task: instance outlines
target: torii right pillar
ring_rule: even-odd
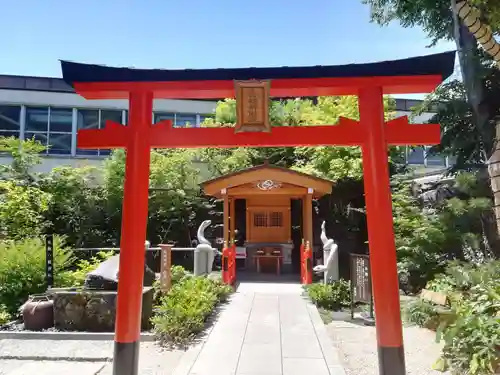
[[[395,243],[393,223],[392,202],[390,187],[388,161],[388,145],[385,135],[385,128],[383,98],[383,92],[381,87],[368,87],[360,90],[359,95],[360,124],[364,129],[365,138],[362,147],[365,198],[367,215],[369,250],[377,337],[380,375],[406,375],[399,294],[399,286]]]

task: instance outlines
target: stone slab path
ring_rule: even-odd
[[[325,327],[316,308],[302,296],[302,290],[300,284],[262,283],[254,283],[246,282],[241,284],[229,303],[224,307],[211,331],[203,342],[191,348],[181,359],[173,375],[303,375],[311,373],[317,375],[345,375],[336,349],[329,338]]]

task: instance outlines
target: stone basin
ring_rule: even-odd
[[[71,288],[59,288],[48,290],[47,294],[53,298],[54,302],[54,325],[56,329],[68,331],[109,332],[114,331],[116,312],[116,307],[117,291],[83,289]],[[142,314],[141,320],[142,330],[148,330],[150,327],[150,320],[153,310],[153,287],[143,287]]]

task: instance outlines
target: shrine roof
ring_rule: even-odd
[[[264,164],[240,170],[206,181],[201,184],[205,194],[213,196],[220,196],[221,189],[230,189],[253,182],[257,182],[267,180],[271,180],[307,188],[313,188],[315,196],[320,196],[331,193],[334,182],[318,177],[301,172],[278,166],[265,163]]]
[[[170,70],[166,69],[141,69],[88,64],[66,61],[61,61],[62,72],[64,81],[75,88],[77,92],[88,98],[101,98],[96,91],[108,91],[107,97],[111,98],[111,91],[116,98],[120,97],[119,92],[124,92],[131,83],[145,83],[152,84],[147,88],[156,92],[155,97],[172,98],[197,98],[232,97],[227,95],[234,90],[233,80],[272,80],[271,96],[279,96],[283,94],[288,97],[299,96],[343,95],[350,94],[352,90],[325,91],[325,87],[340,86],[362,86],[366,80],[375,77],[382,78],[380,85],[386,87],[385,93],[430,92],[441,82],[451,75],[454,69],[455,51],[396,60],[367,63],[329,66],[325,65],[319,66],[293,67],[288,66],[278,67],[266,67]],[[280,86],[279,82],[290,80],[294,83]],[[357,84],[347,83],[347,79],[358,79]],[[317,80],[329,80],[319,85]],[[421,77],[427,77],[425,84]],[[128,83],[127,87],[118,83]],[[161,83],[169,83],[170,85],[158,85]],[[391,85],[400,87],[386,88]],[[389,79],[399,77],[399,80]],[[228,83],[222,86],[221,82]],[[302,81],[301,85],[296,81]],[[94,85],[90,89],[89,84]],[[410,78],[421,78],[416,80]]]
[[[315,66],[296,67],[284,66],[280,67],[196,69],[171,70],[163,69],[141,69],[121,67],[111,67],[102,65],[86,64],[61,60],[63,79],[71,85],[76,82],[141,82],[164,81],[197,81],[210,80],[289,79],[312,78],[338,78],[359,77],[440,75],[443,80],[451,75],[454,67],[455,51],[396,60],[370,63],[340,65],[332,66],[323,65]]]

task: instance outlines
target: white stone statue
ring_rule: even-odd
[[[207,227],[211,224],[211,220],[206,220],[201,223],[198,229],[197,234],[198,244],[195,249],[194,254],[194,275],[197,276],[203,275],[207,275],[211,273],[215,256],[216,250],[212,246],[210,242],[206,239],[204,233]]]
[[[320,238],[321,238],[323,245],[323,260],[324,264],[315,266],[313,269],[315,273],[324,273],[324,280],[325,284],[330,281],[335,281],[339,280],[339,273],[338,250],[338,246],[333,239],[327,239],[325,227],[326,224],[324,220],[320,228],[322,229]]]

